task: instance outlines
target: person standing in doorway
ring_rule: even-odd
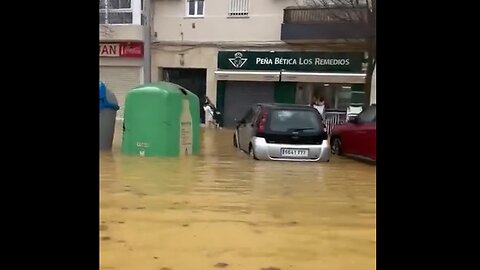
[[[205,125],[206,127],[210,127],[215,126],[214,119],[214,109],[213,105],[210,100],[207,96],[205,96],[205,100],[203,106],[203,108],[205,112]]]
[[[313,101],[310,106],[311,106],[317,110],[322,116],[322,117],[324,116],[325,108],[325,102],[323,97],[317,98],[319,97],[314,96],[313,99]]]

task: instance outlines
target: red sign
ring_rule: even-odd
[[[143,43],[121,43],[120,46],[120,57],[126,57],[139,58],[143,57]]]
[[[143,43],[135,42],[124,42],[122,43],[101,43],[99,46],[99,57],[117,57],[138,58],[143,58]]]

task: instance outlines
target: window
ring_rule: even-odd
[[[307,133],[312,132],[318,132],[320,129],[320,125],[319,116],[316,112],[308,110],[309,111],[295,110],[273,110],[270,124],[269,128],[273,131],[279,132],[300,131]]]
[[[340,86],[340,84],[335,90],[335,102],[334,107],[337,109],[346,110],[351,104],[352,95],[351,86],[344,85]]]
[[[141,8],[141,4],[143,0],[99,0],[99,24],[140,24]]]
[[[249,123],[251,123],[253,120],[254,115],[255,117],[255,111],[252,109],[250,109],[244,117],[243,116],[242,122]]]
[[[204,0],[186,0],[186,16],[191,17],[203,17],[204,15]]]
[[[359,114],[358,118],[360,123],[375,123],[376,121],[376,106],[371,106],[361,113]]]
[[[241,17],[248,16],[249,2],[249,0],[229,0],[229,11],[228,15],[234,17]]]

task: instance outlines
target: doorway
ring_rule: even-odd
[[[185,88],[193,93],[199,97],[200,101],[200,111],[201,123],[205,123],[205,113],[203,109],[203,100],[206,94],[206,69],[188,68],[162,68],[162,76],[161,80],[174,83],[179,85]]]

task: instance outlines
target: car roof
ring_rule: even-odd
[[[256,106],[260,106],[269,108],[278,109],[315,109],[307,105],[298,104],[294,104],[276,103],[257,103]]]

